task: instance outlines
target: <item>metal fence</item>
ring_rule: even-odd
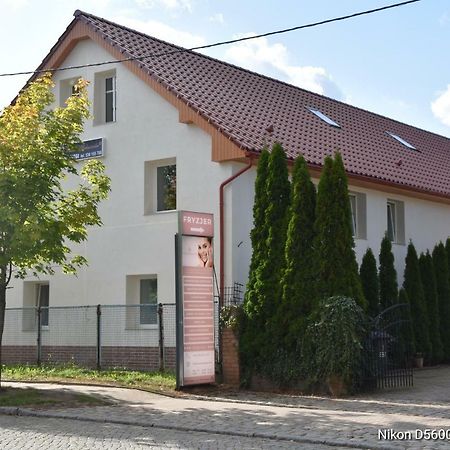
[[[176,306],[172,303],[161,303],[157,305],[112,305],[27,308],[7,308],[5,312],[5,326],[2,347],[2,363],[11,364],[65,364],[70,363],[89,368],[123,368],[135,370],[174,370],[176,362]],[[219,319],[218,302],[215,300],[215,343],[217,359],[219,354],[218,323]]]

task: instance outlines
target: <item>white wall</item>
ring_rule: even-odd
[[[50,306],[60,305],[125,304],[126,275],[156,274],[158,278],[158,301],[171,303],[175,300],[174,238],[177,228],[177,213],[173,211],[144,215],[144,166],[146,161],[176,157],[177,171],[177,208],[181,209],[214,213],[216,221],[216,235],[218,236],[219,183],[230,176],[232,168],[230,164],[219,164],[211,161],[211,137],[196,126],[180,123],[177,110],[153,91],[142,81],[118,63],[115,67],[117,80],[117,122],[95,125],[93,119],[87,120],[82,138],[86,140],[103,137],[105,142],[105,155],[103,159],[112,182],[112,189],[108,200],[101,205],[100,212],[104,225],[90,230],[88,241],[76,248],[89,259],[89,266],[79,271],[77,277],[64,275],[58,272],[52,277],[43,276],[42,280],[50,280]],[[111,59],[111,55],[91,41],[87,40],[79,43],[65,61],[63,65],[76,65]],[[81,76],[91,82],[87,90],[92,100],[94,89],[94,74],[103,67],[57,72],[54,77],[56,97],[55,105],[60,105],[59,90],[60,80]],[[22,281],[16,281],[8,292],[8,307],[23,305]],[[218,245],[215,254],[216,265],[219,260]]]
[[[395,195],[371,189],[364,189],[349,184],[349,190],[366,194],[367,210],[367,239],[355,239],[355,251],[359,265],[367,248],[371,247],[378,260],[381,241],[387,228],[386,205],[387,199],[402,201],[405,206],[405,245],[392,244],[399,285],[403,283],[404,262],[409,241],[412,240],[418,253],[428,249],[432,250],[435,244],[441,240],[445,241],[450,234],[450,206],[440,203],[416,199],[411,197]],[[226,241],[232,248],[232,279],[227,282],[234,281],[246,283],[248,279],[248,269],[251,253],[250,231],[252,227],[252,214],[254,190],[254,184],[256,176],[256,167],[244,174],[233,182],[232,188],[233,204],[232,237]],[[316,186],[319,180],[314,180]]]

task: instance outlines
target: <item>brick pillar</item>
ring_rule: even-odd
[[[234,332],[231,328],[225,328],[222,332],[222,356],[223,378],[224,384],[239,386],[240,384],[240,376],[239,353],[239,342]]]

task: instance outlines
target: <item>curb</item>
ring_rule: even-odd
[[[312,439],[280,434],[281,435],[256,432],[246,432],[217,430],[201,427],[190,427],[134,421],[103,418],[91,418],[83,416],[72,416],[65,414],[43,412],[17,407],[0,407],[0,415],[16,416],[49,418],[69,420],[75,420],[84,422],[99,423],[105,423],[121,425],[136,426],[146,428],[154,428],[178,431],[187,432],[195,432],[238,437],[255,438],[292,442],[303,444],[315,444],[326,445],[332,447],[341,447],[358,449],[381,450],[395,450],[398,448],[380,445],[373,445],[365,443],[355,443],[334,441],[325,439]]]

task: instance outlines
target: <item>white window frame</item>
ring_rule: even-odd
[[[358,216],[357,209],[357,198],[356,194],[350,193],[349,194],[350,208],[351,214],[352,234],[355,239],[358,235],[358,220],[357,214]]]
[[[47,322],[45,325],[43,322],[43,311],[41,308],[41,329],[49,329],[49,318],[50,292],[50,288],[49,283],[37,283],[36,286],[36,307],[46,308],[43,310],[46,311]],[[42,292],[41,292],[43,287],[47,287],[48,289],[48,305],[46,306],[42,306],[41,296]]]
[[[391,242],[396,243],[397,241],[397,231],[396,208],[396,203],[393,201],[388,200],[386,206],[387,204],[387,212],[386,210],[387,218],[387,234],[388,238]],[[390,236],[389,231],[390,227],[392,231],[392,233]]]
[[[116,97],[117,93],[116,84],[116,75],[106,76],[104,79],[104,105],[105,123],[111,123],[116,122]],[[107,99],[109,94],[112,94],[112,119],[108,121],[108,113],[107,106],[108,104]],[[108,80],[112,80],[112,88],[108,90],[107,85]]]
[[[406,245],[405,230],[405,204],[403,201],[392,199],[387,199],[386,206],[386,234],[393,244],[402,245]],[[392,227],[392,236],[388,235],[389,225],[389,221],[391,221]]]
[[[179,200],[178,189],[178,184],[176,180],[175,184],[175,199],[176,209],[158,210],[158,169],[169,166],[175,166],[176,173],[178,174],[178,168],[176,158],[168,158],[164,159],[145,162],[144,175],[144,215],[161,214],[169,214],[177,211],[179,207],[178,198]]]
[[[349,191],[349,197],[351,216],[353,236],[354,239],[365,240],[367,239],[367,207],[366,194],[361,192]]]

